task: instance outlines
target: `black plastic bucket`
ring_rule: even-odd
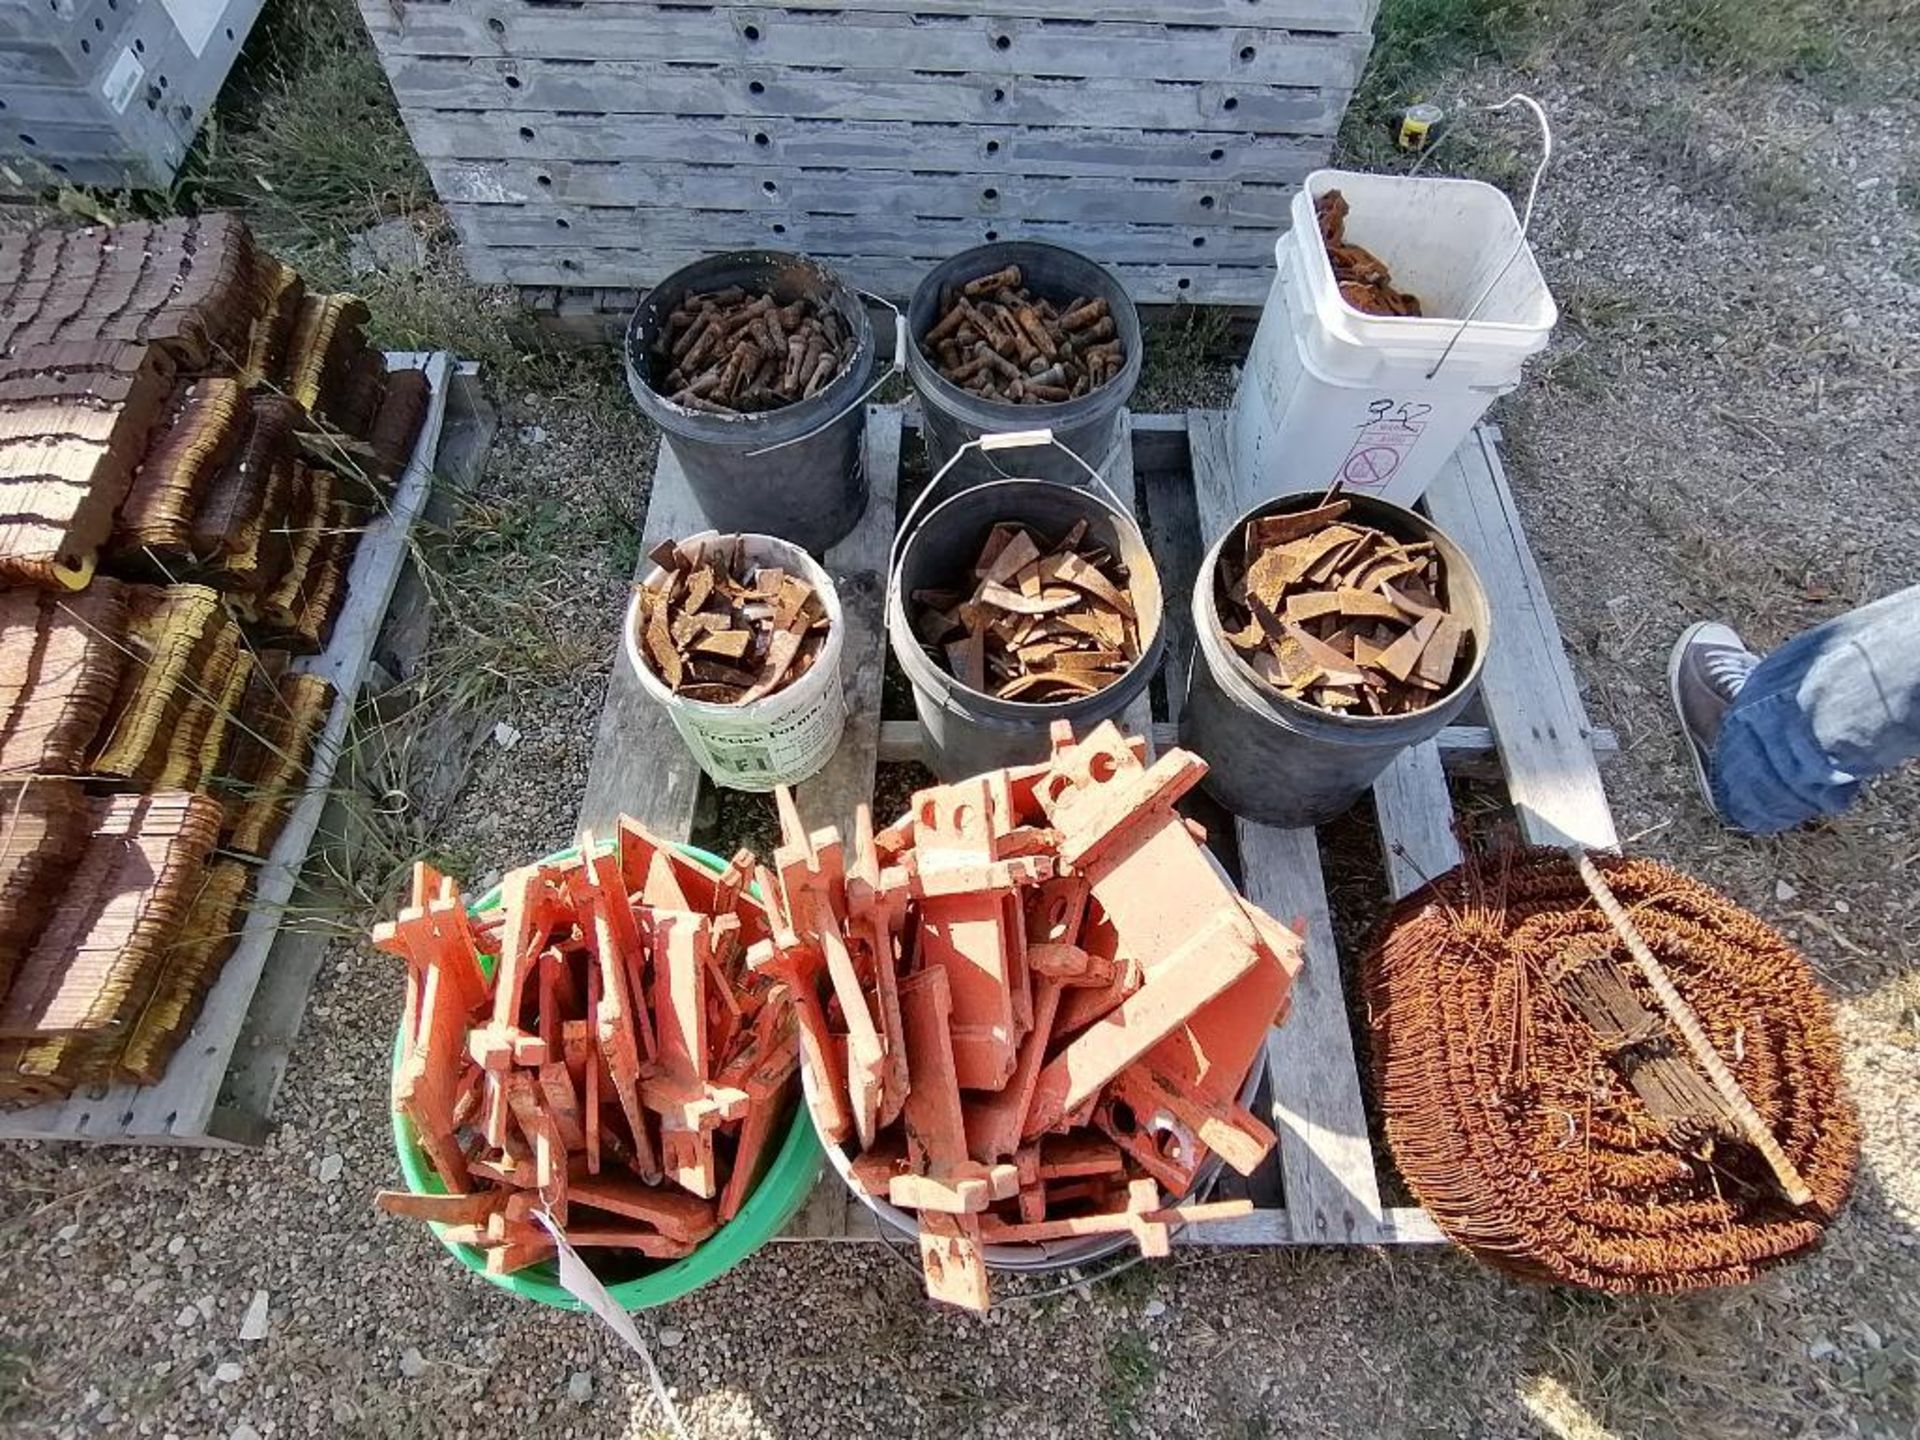
[[[910,510],[896,545],[887,599],[886,628],[892,651],[910,683],[925,742],[925,762],[941,781],[952,781],[996,768],[1040,762],[1051,753],[1049,729],[1055,719],[1070,720],[1077,735],[1120,714],[1146,689],[1165,652],[1164,595],[1157,569],[1135,519],[1077,461],[1068,461],[1088,486],[1034,478],[999,479],[972,485],[936,504],[915,524]],[[1082,519],[1088,522],[1087,541],[1107,547],[1126,567],[1140,645],[1140,657],[1110,685],[1091,695],[1068,701],[1030,703],[999,699],[971,688],[928,655],[912,627],[908,606],[915,590],[948,588],[970,571],[993,524],[1022,523],[1056,539]],[[948,471],[945,466],[926,492],[929,504]],[[1045,444],[1043,431],[1029,443]],[[995,454],[1013,446],[992,446]]]
[[[1314,508],[1323,497],[1314,491],[1270,499],[1241,516],[1212,546],[1199,570],[1191,602],[1197,639],[1180,724],[1181,743],[1208,761],[1205,789],[1238,817],[1289,827],[1317,825],[1348,811],[1401,752],[1436,735],[1457,716],[1478,688],[1490,635],[1490,610],[1483,584],[1463,551],[1430,521],[1412,511],[1372,498],[1349,494],[1349,518],[1409,542],[1432,541],[1444,565],[1446,606],[1471,627],[1471,651],[1466,673],[1427,708],[1401,716],[1344,715],[1289,698],[1260,678],[1224,637],[1215,580],[1222,553],[1257,518]]]
[[[951,257],[929,273],[916,289],[908,309],[908,373],[922,403],[930,460],[936,469],[946,465],[965,443],[985,435],[1049,428],[1059,443],[1102,470],[1120,436],[1120,417],[1137,383],[1142,363],[1142,333],[1136,308],[1121,283],[1100,265],[1072,251],[1045,243],[1014,241],[984,245]],[[1064,402],[1022,405],[985,399],[947,381],[939,372],[935,358],[923,349],[923,339],[939,320],[944,297],[964,284],[1009,266],[1019,265],[1028,291],[1061,307],[1081,296],[1106,299],[1123,352],[1122,367],[1114,377],[1085,396]],[[1055,452],[1032,457],[1027,474],[1076,483],[1082,478],[1078,465]]]
[[[859,295],[825,267],[807,257],[776,251],[741,251],[711,256],[678,270],[656,285],[636,308],[627,328],[624,357],[628,385],[642,411],[660,426],[707,520],[722,533],[749,532],[776,535],[818,554],[849,534],[865,509],[869,485],[862,466],[863,403],[876,353],[871,322]],[[735,285],[772,296],[779,305],[808,297],[829,307],[849,327],[856,344],[853,360],[816,395],[771,412],[733,416],[689,410],[655,390],[651,382],[659,361],[652,349],[667,319],[689,293],[705,293]]]

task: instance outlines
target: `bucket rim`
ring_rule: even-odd
[[[909,375],[916,386],[926,384],[944,403],[976,408],[1011,430],[1049,425],[1058,429],[1072,428],[1066,418],[1077,408],[1100,408],[1089,403],[1108,396],[1114,387],[1121,386],[1129,393],[1137,383],[1143,360],[1144,343],[1136,304],[1118,276],[1084,253],[1051,242],[1016,238],[989,242],[952,254],[926,273],[917,284],[904,313],[909,317],[907,354]],[[1111,310],[1116,296],[1125,302],[1126,319],[1115,316],[1116,331],[1124,331],[1125,352],[1118,372],[1085,395],[1058,402],[1043,402],[1029,405],[977,396],[947,379],[924,349],[922,336],[914,333],[910,320],[916,301],[933,287],[937,275],[971,257],[1015,248],[1046,251],[1096,272],[1114,293],[1107,296]]]
[[[836,394],[848,380],[859,382],[863,352],[871,359],[874,345],[871,319],[857,289],[827,263],[805,252],[752,247],[705,255],[682,266],[652,285],[631,310],[622,336],[621,355],[630,393],[644,412],[654,406],[667,415],[699,424],[737,428],[744,435],[758,428],[772,429],[783,420],[797,417],[803,407],[841,398]],[[686,279],[692,271],[764,264],[775,266],[797,264],[812,270],[853,301],[852,309],[857,316],[854,354],[816,394],[769,411],[716,414],[679,404],[652,386],[645,346],[638,343],[642,319],[660,307],[659,296],[677,286],[683,291],[693,282]]]
[[[1007,700],[976,690],[931,660],[915,636],[913,645],[900,644],[894,648],[911,682],[916,665],[965,696],[1022,711],[1051,711],[1072,719],[1070,706],[1091,705],[1147,664],[1156,669],[1164,654],[1166,631],[1166,589],[1156,560],[1136,518],[1118,509],[1095,490],[1063,481],[1034,476],[1030,477],[1001,477],[973,484],[938,503],[920,517],[912,532],[901,536],[899,554],[888,576],[886,629],[893,634],[892,616],[897,612],[904,634],[912,634],[906,594],[899,578],[911,544],[938,515],[957,502],[994,490],[1008,487],[1038,485],[1082,496],[1098,504],[1106,514],[1129,525],[1153,573],[1157,599],[1153,638],[1144,642],[1133,662],[1097,691],[1066,701]]]
[[[1218,611],[1213,581],[1227,542],[1252,520],[1287,511],[1271,508],[1286,501],[1305,501],[1310,509],[1324,491],[1291,491],[1269,497],[1240,515],[1206,552],[1197,575],[1193,597],[1198,645],[1207,645],[1225,657],[1235,677],[1250,686],[1263,701],[1289,714],[1296,714],[1330,725],[1335,733],[1320,738],[1339,743],[1341,730],[1355,737],[1405,724],[1457,696],[1470,694],[1480,682],[1494,627],[1489,593],[1469,555],[1456,539],[1433,521],[1406,506],[1371,496],[1340,491],[1340,497],[1395,511],[1426,527],[1456,553],[1487,617],[1483,626],[1473,631],[1474,653],[1466,674],[1419,710],[1400,715],[1345,715],[1289,697],[1261,677],[1226,639]]]
[[[650,699],[670,709],[677,709],[695,717],[725,720],[752,716],[758,708],[790,695],[800,684],[786,686],[747,704],[725,705],[685,698],[671,690],[648,663],[637,637],[642,591],[664,573],[664,566],[655,564],[633,588],[622,622],[622,649]],[[812,672],[838,673],[838,660],[844,644],[844,612],[831,574],[804,547],[779,537],[756,532],[725,532],[710,530],[692,534],[674,542],[679,546],[695,541],[759,540],[791,551],[802,563],[803,572],[823,598],[829,617],[828,637]]]

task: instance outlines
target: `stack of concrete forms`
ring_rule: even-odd
[[[483,282],[572,287],[644,287],[704,253],[755,246],[810,252],[858,284],[902,297],[933,262],[976,244],[1014,237],[1061,242],[1116,269],[1139,301],[1259,302],[1270,284],[1273,239],[1300,178],[1323,161],[1369,50],[1374,0],[936,0],[802,0],[772,8],[723,0],[699,7],[607,0],[554,5],[521,0],[359,0],[411,134],[464,241],[470,272]]]
[[[0,193],[30,191],[58,183],[164,188],[171,182],[261,9],[262,0],[0,0]]]

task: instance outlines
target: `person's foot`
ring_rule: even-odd
[[[1724,821],[1712,792],[1710,778],[1712,756],[1725,714],[1759,660],[1731,627],[1713,620],[1693,623],[1678,639],[1669,661],[1669,685],[1674,706],[1691,753],[1700,789],[1710,809]]]

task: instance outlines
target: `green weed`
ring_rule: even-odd
[[[1100,1393],[1109,1423],[1116,1430],[1133,1428],[1139,1404],[1159,1374],[1159,1362],[1144,1337],[1130,1332],[1115,1337],[1106,1347]]]
[[[271,245],[304,253],[394,214],[407,214],[427,203],[433,194],[351,0],[278,0],[264,11],[238,66],[186,163],[174,195],[175,204],[195,209],[229,206],[245,211],[252,227]]]

